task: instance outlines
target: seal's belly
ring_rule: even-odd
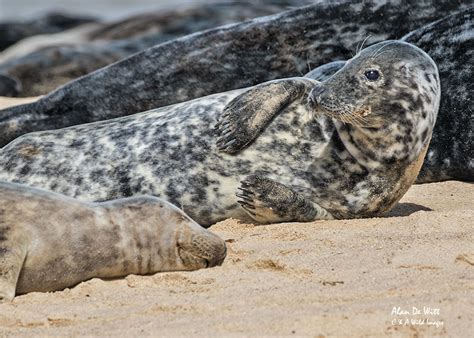
[[[228,217],[244,218],[245,214],[237,203],[236,191],[240,181],[248,175],[257,174],[276,179],[280,182],[291,185],[298,173],[307,169],[314,159],[318,157],[327,141],[323,133],[319,134],[313,132],[320,125],[316,120],[308,126],[311,117],[303,107],[296,106],[277,116],[262,134],[246,149],[235,155],[219,152],[215,144],[217,138],[212,129],[216,122],[217,116],[221,109],[216,109],[214,104],[212,111],[203,111],[202,116],[196,116],[196,109],[183,120],[183,111],[177,116],[171,117],[166,124],[156,130],[153,140],[139,156],[151,156],[145,161],[139,159],[139,165],[131,168],[131,185],[144,192],[163,197],[181,208],[201,224],[209,224]],[[307,128],[312,129],[312,135]],[[310,135],[317,137],[310,139]]]

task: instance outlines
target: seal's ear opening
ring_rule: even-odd
[[[2,74],[0,74],[0,96],[13,97],[18,97],[20,94],[22,90],[22,86],[20,81],[16,78],[8,75]]]

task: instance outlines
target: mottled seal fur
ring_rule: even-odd
[[[474,115],[472,105],[473,82],[474,76],[473,66],[474,54],[474,6],[471,9],[452,15],[411,33],[401,39],[415,45],[426,51],[433,59],[437,63],[441,80],[441,99],[440,108],[431,143],[423,166],[417,181],[421,183],[453,179],[474,182]]]
[[[311,67],[339,59],[351,58],[357,42],[371,34],[373,42],[400,37],[421,26],[441,18],[446,14],[471,5],[471,0],[438,0],[402,1],[382,0],[364,1],[344,0],[320,3],[275,15],[251,20],[247,22],[222,27],[174,40],[148,49],[72,82],[31,104],[8,109],[0,112],[0,146],[27,132],[54,129],[127,115],[219,92],[252,86],[273,79],[304,75]]]
[[[256,222],[305,221],[327,218],[349,218],[379,215],[391,208],[409,187],[416,177],[429,141],[438,109],[440,88],[437,67],[426,53],[412,45],[394,40],[367,47],[347,63],[343,69],[322,84],[306,77],[278,80],[251,88],[227,92],[126,117],[58,130],[33,133],[19,137],[0,151],[0,179],[25,183],[86,200],[99,201],[140,194],[148,194],[163,198],[180,207],[199,223],[206,226],[228,217],[247,219],[249,214]],[[380,79],[368,81],[366,72],[379,71]],[[235,155],[226,154],[235,146],[249,146]],[[240,202],[244,208],[240,208],[235,193],[240,184]],[[220,115],[221,119],[215,132],[212,127]],[[248,125],[240,130],[241,119]],[[249,144],[259,132],[255,142]]]
[[[257,2],[253,1],[239,1],[227,3],[197,4],[185,6],[179,6],[175,9],[165,10],[138,15],[101,26],[95,29],[85,29],[71,37],[65,36],[66,41],[43,47],[25,55],[14,55],[13,47],[6,51],[10,56],[9,60],[4,60],[0,65],[0,74],[8,75],[16,78],[21,82],[22,90],[16,96],[34,96],[43,95],[74,79],[152,46],[192,33],[226,24],[238,22],[259,16],[268,15],[280,12],[287,8],[292,1],[282,1],[276,4],[270,1]],[[9,96],[9,92],[2,92],[0,87],[0,95]],[[303,0],[295,2],[305,4]]]
[[[441,99],[438,117],[426,158],[416,182],[420,183],[435,182],[453,179],[474,182],[474,134],[473,114],[471,102],[472,82],[474,75],[472,64],[474,57],[474,7],[470,9],[453,14],[417,30],[405,36],[401,40],[416,45],[428,53],[436,63],[438,67],[441,81]],[[336,61],[317,68],[306,76],[322,81],[328,78],[344,66],[344,61]]]
[[[130,274],[149,274],[161,271],[191,270],[220,265],[224,259],[226,254],[226,243],[217,236],[199,226],[180,210],[169,203],[154,197],[147,196],[135,197],[102,203],[85,203],[57,194],[16,184],[0,182],[0,302],[11,300],[15,295],[36,291],[53,291],[63,289],[94,277],[109,278],[124,276]]]

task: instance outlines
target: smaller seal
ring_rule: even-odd
[[[164,200],[148,196],[141,196],[102,203],[85,203],[54,193],[17,184],[0,182],[0,303],[12,300],[16,294],[22,294],[35,291],[57,291],[94,277],[103,278],[121,277],[130,274],[148,274],[163,271],[192,270],[220,265],[226,256],[225,242],[216,235],[201,227],[180,210]]]

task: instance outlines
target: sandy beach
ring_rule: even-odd
[[[39,97],[23,97],[19,98],[11,97],[4,97],[0,96],[0,109],[4,109],[9,107],[32,102],[36,101]]]
[[[162,336],[261,336],[265,335],[327,337],[353,336],[364,337],[388,335],[408,337],[437,336],[467,337],[473,331],[474,285],[474,207],[474,185],[455,181],[412,186],[395,209],[383,218],[279,224],[257,226],[230,219],[214,225],[211,230],[226,240],[229,254],[221,267],[190,272],[160,273],[150,276],[129,276],[125,278],[106,281],[94,278],[73,288],[51,293],[33,293],[16,297],[11,304],[0,305],[0,336],[75,336],[79,335]],[[18,103],[15,99],[0,99],[2,107]]]

